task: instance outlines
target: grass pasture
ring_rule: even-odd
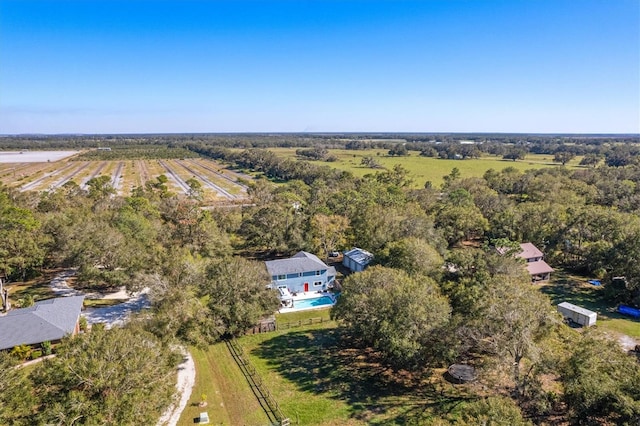
[[[390,370],[381,364],[375,353],[345,346],[334,321],[330,321],[328,309],[324,310],[277,315],[277,323],[292,323],[322,317],[328,319],[321,324],[308,325],[274,332],[244,336],[238,340],[270,392],[292,424],[332,426],[343,425],[423,424],[431,419],[456,419],[464,409],[464,404],[477,398],[467,385],[452,385],[443,379],[444,369],[433,370],[430,375],[419,377]],[[210,345],[206,350],[192,349],[197,372],[196,383],[190,401],[178,424],[186,426],[192,424],[200,411],[208,411],[212,424],[267,425],[268,421],[249,385],[224,344]],[[205,410],[197,406],[202,392],[207,395],[208,406]]]
[[[269,425],[268,419],[242,373],[229,353],[224,343],[209,346],[206,350],[190,348],[196,367],[196,381],[189,402],[184,410],[178,423],[179,426],[190,426],[194,424],[194,419],[199,417],[199,412],[207,411],[213,425]],[[206,395],[207,407],[199,407],[199,403],[203,394]]]
[[[288,332],[270,333],[248,336],[241,339],[242,344],[284,412],[294,424],[307,425],[353,425],[422,424],[431,419],[456,417],[466,402],[474,399],[466,386],[453,386],[443,379],[443,370],[433,370],[431,375],[424,378],[390,370],[381,364],[374,353],[342,346],[338,328],[331,324],[324,324],[293,329]]]
[[[384,168],[391,169],[394,165],[399,164],[409,171],[409,175],[413,182],[412,186],[416,188],[424,187],[425,181],[430,181],[435,185],[440,185],[443,181],[443,176],[449,175],[454,166],[459,169],[463,178],[470,177],[481,177],[489,169],[501,170],[508,167],[514,167],[521,171],[551,167],[560,167],[559,163],[553,163],[553,156],[540,154],[528,154],[525,160],[512,161],[493,156],[484,156],[478,159],[452,160],[427,157],[422,157],[412,151],[409,156],[399,157],[388,156],[387,150],[376,149],[358,150],[330,149],[329,153],[339,158],[336,162],[310,161],[315,164],[324,165],[351,172],[358,177],[374,173],[379,170],[366,167],[361,165],[362,158],[369,156],[374,158]],[[298,148],[269,148],[270,151],[283,158],[297,159],[295,153]],[[577,167],[579,159],[575,158],[565,167]]]

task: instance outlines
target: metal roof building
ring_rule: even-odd
[[[343,265],[349,269],[354,272],[363,271],[366,267],[374,258],[373,254],[365,250],[358,248],[354,248],[350,250],[345,252],[344,251]]]

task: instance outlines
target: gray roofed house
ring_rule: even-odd
[[[68,335],[76,335],[79,330],[78,323],[85,296],[72,296],[45,300],[37,302],[31,307],[13,310],[0,317],[0,350],[9,349],[22,344],[31,345],[37,344],[47,341],[57,341]]]
[[[286,259],[282,259],[267,261],[265,263],[267,270],[272,279],[272,288],[286,288],[292,293],[304,293],[314,291],[324,291],[332,285],[336,275],[335,267],[327,265],[315,255],[304,251],[300,251],[292,257]]]
[[[273,276],[280,275],[284,275],[324,269],[328,268],[333,269],[335,276],[335,268],[329,267],[321,260],[316,256],[310,253],[304,251],[300,251],[291,258],[268,261],[265,262],[269,274]]]

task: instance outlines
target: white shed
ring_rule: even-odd
[[[557,305],[557,309],[564,317],[569,319],[576,323],[586,327],[590,326],[595,325],[597,318],[597,313],[578,306],[572,304],[567,302],[563,302]]]

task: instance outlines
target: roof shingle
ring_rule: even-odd
[[[67,335],[73,334],[83,305],[84,296],[72,296],[50,299],[38,302],[29,308],[17,309],[11,311],[4,316],[0,316],[0,350],[7,349],[23,344],[31,345],[49,341],[59,340]]]

